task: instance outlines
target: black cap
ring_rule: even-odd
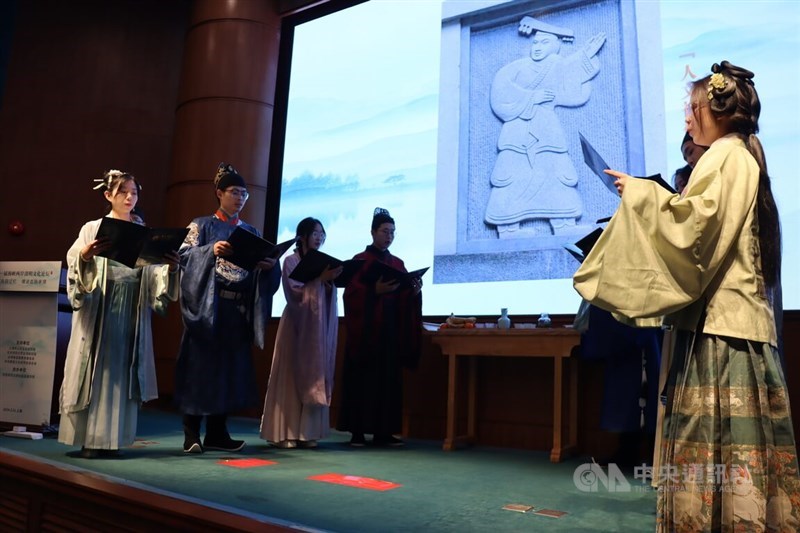
[[[236,170],[232,165],[223,162],[219,164],[214,181],[215,185],[218,190],[225,190],[231,186],[238,186],[246,189],[246,184],[244,179]]]
[[[373,214],[372,229],[376,229],[385,223],[395,224],[394,220],[387,209],[379,207],[376,207]]]

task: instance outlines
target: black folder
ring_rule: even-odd
[[[351,259],[343,262],[342,264],[344,268],[341,274],[334,279],[334,284],[338,287],[343,288],[347,286],[353,278],[361,269],[366,260],[362,259]]]
[[[580,140],[585,163],[601,180],[608,189],[618,196],[619,193],[615,185],[616,178],[603,171],[610,168],[600,155],[582,134],[579,133]],[[662,178],[660,174],[656,174],[649,176],[631,176],[637,179],[645,179],[653,181],[657,183],[669,192],[675,194],[677,191]]]
[[[603,228],[598,227],[591,232],[574,243],[564,245],[564,248],[577,260],[582,263],[593,247],[596,243],[603,231]]]
[[[319,277],[326,268],[335,268],[343,265],[343,271],[334,280],[334,284],[338,287],[345,287],[359,270],[366,260],[358,259],[352,259],[343,261],[318,250],[309,250],[290,274],[290,278],[302,283],[306,283]]]
[[[111,247],[99,255],[118,262],[132,268],[164,263],[163,256],[170,251],[177,251],[188,233],[188,228],[151,228],[138,224],[109,217],[104,217],[101,222],[96,235],[96,239],[105,238],[110,242]]]
[[[136,262],[136,267],[152,264],[161,264],[166,253],[178,250],[188,234],[189,228],[151,228],[147,238]]]
[[[233,254],[225,257],[226,260],[246,270],[250,271],[254,270],[258,262],[266,258],[278,259],[296,242],[297,238],[295,237],[276,245],[244,229],[238,225],[227,241],[233,248]]]
[[[364,275],[364,280],[368,283],[373,283],[378,281],[381,277],[384,282],[389,281],[395,281],[399,282],[401,287],[410,287],[413,280],[417,278],[421,278],[427,271],[431,267],[426,267],[408,272],[404,272],[379,261],[374,261],[369,267],[367,271]]]
[[[611,168],[583,135],[580,132],[579,134],[584,160],[586,164],[601,180],[606,187],[617,196],[618,192],[614,183],[617,179],[603,171]]]
[[[657,174],[649,176],[641,177],[635,176],[636,179],[643,179],[650,180],[655,182],[662,187],[672,194],[677,194],[677,192],[669,183],[664,180],[660,174]]]

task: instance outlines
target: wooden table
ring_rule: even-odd
[[[573,347],[580,343],[580,333],[570,328],[512,329],[506,330],[477,328],[473,329],[445,329],[430,333],[431,339],[449,359],[446,439],[442,448],[448,452],[461,444],[474,442],[476,433],[476,356],[552,357],[554,361],[553,390],[553,445],[550,456],[551,462],[560,462],[564,455],[575,448],[577,443],[577,364],[571,356]],[[455,435],[458,416],[458,406],[456,400],[458,389],[458,365],[460,357],[468,357],[469,364],[468,385],[468,422],[466,435]],[[563,363],[566,358],[569,368],[569,394],[568,439],[562,443],[562,424],[564,413],[562,397]]]

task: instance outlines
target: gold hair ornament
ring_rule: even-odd
[[[713,91],[714,89],[721,90],[725,88],[727,81],[722,73],[715,73],[710,76],[708,87],[708,100],[712,100],[714,98]]]

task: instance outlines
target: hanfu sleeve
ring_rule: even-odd
[[[178,253],[181,257],[180,296],[181,310],[185,327],[192,330],[200,335],[210,335],[214,330],[215,314],[215,275],[216,259],[213,253],[213,243],[203,243],[197,222],[192,222],[189,226],[190,230]]]
[[[698,300],[725,263],[755,202],[758,172],[753,172],[754,161],[745,149],[723,149],[706,153],[696,167],[684,197],[669,193],[651,180],[628,179],[620,207],[594,247],[573,277],[575,289],[592,304],[631,319],[658,317],[675,312]]]
[[[100,221],[89,221],[83,225],[76,240],[67,252],[67,296],[74,311],[82,307],[86,299],[98,286],[105,259],[97,256],[88,261],[84,261],[81,257],[81,250],[94,240]]]

